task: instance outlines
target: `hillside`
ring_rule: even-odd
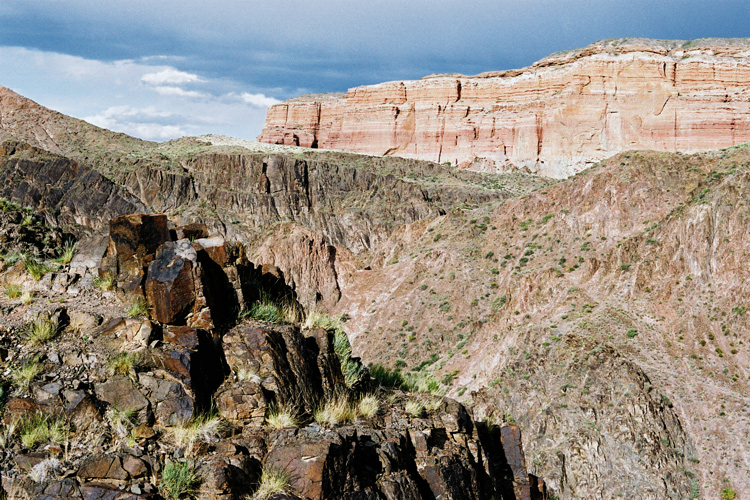
[[[220,138],[189,138],[162,144],[144,143],[90,129],[85,151],[102,150],[96,157],[79,152],[46,150],[44,141],[22,127],[10,128],[2,121],[7,140],[0,151],[4,196],[33,208],[49,223],[90,239],[108,232],[110,218],[137,211],[168,214],[171,227],[202,222],[210,233],[245,246],[243,254],[263,279],[237,278],[295,299],[307,315],[317,310],[342,318],[354,355],[371,367],[369,373],[408,376],[426,391],[457,399],[477,422],[519,427],[529,473],[542,478],[555,498],[718,498],[725,488],[743,498],[750,494],[746,447],[750,441],[747,382],[749,374],[747,231],[750,153],[747,145],[697,154],[625,151],[559,183],[526,173],[478,173],[425,161],[246,143]],[[29,109],[37,116],[52,112],[16,96],[0,113],[19,123]],[[83,123],[56,114],[57,138]],[[214,331],[228,352],[236,337],[224,330]],[[14,317],[25,317],[23,305],[13,305]],[[97,193],[97,202],[82,193]],[[19,345],[12,335],[6,345]]]
[[[345,150],[450,163],[475,170],[494,172],[525,168],[549,177],[564,178],[614,154],[633,149],[696,152],[727,147],[750,141],[750,43],[745,39],[706,39],[691,41],[665,41],[642,39],[603,40],[582,49],[551,55],[527,68],[476,75],[435,75],[414,81],[396,81],[353,88],[345,94],[302,96],[274,106],[268,112],[260,142]]]

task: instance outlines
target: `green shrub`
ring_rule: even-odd
[[[109,369],[114,375],[127,376],[133,374],[136,363],[138,357],[136,353],[124,352],[120,352],[110,358],[107,363]]]
[[[724,500],[733,500],[736,498],[736,494],[734,490],[729,488],[724,488],[721,492],[721,499]]]
[[[628,329],[626,334],[627,338],[633,338],[638,335],[637,329],[631,328],[629,329]]]
[[[200,483],[200,479],[197,473],[195,465],[189,461],[183,462],[171,462],[165,465],[162,476],[161,490],[171,499],[178,499],[183,498],[195,492]]]

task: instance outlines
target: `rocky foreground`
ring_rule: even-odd
[[[48,247],[32,236],[55,231],[36,219],[27,238],[4,240],[8,253],[17,241],[29,241],[27,251],[14,260],[6,251],[1,278],[5,285],[0,336],[0,358],[3,364],[0,470],[2,477],[0,496],[12,499],[262,498],[515,499],[546,498],[544,483],[526,472],[518,427],[475,421],[468,409],[450,398],[382,388],[340,344],[348,342],[340,327],[311,322],[305,328],[267,312],[280,311],[269,298],[276,292],[265,284],[263,273],[246,260],[243,247],[209,235],[204,224],[169,229],[166,215],[125,215],[110,221],[108,237],[92,236],[79,242],[71,262],[54,268],[40,250]],[[14,221],[5,221],[3,235],[17,230]],[[32,261],[46,267],[40,275],[33,273]],[[294,298],[287,296],[287,307],[296,315]],[[18,211],[17,206],[6,204],[9,212]]]
[[[745,39],[666,41],[638,39],[604,40],[582,49],[552,55],[520,70],[485,73],[471,77],[459,75],[435,75],[416,81],[397,81],[353,88],[344,94],[302,96],[271,107],[259,141],[327,149],[334,149],[443,162],[484,171],[501,171],[523,166],[548,177],[564,178],[600,160],[629,149],[695,152],[727,147],[750,141],[750,46]]]

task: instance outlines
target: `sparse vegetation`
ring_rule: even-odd
[[[359,383],[364,375],[364,368],[362,364],[351,357],[352,351],[351,345],[346,334],[342,329],[337,329],[334,335],[334,349],[338,357],[344,377],[346,385],[351,388]]]
[[[252,304],[247,315],[257,320],[280,324],[283,323],[283,312],[279,306],[269,300],[265,299]]]
[[[378,412],[380,408],[380,404],[378,398],[373,394],[364,396],[360,399],[357,406],[358,414],[362,417],[368,419],[374,417]]]
[[[42,345],[56,337],[59,332],[59,326],[56,320],[46,317],[40,316],[26,327],[26,341],[31,346],[38,346]]]
[[[27,272],[35,281],[39,281],[44,275],[48,273],[56,270],[57,269],[42,261],[40,261],[34,257],[28,256],[23,256],[23,261]]]
[[[52,441],[59,443],[64,443],[68,436],[68,427],[64,420],[57,417],[45,415],[41,413],[35,413],[24,416],[17,424],[17,428],[22,444],[28,449],[35,449],[38,445]]]
[[[94,279],[94,285],[99,289],[103,291],[109,291],[114,289],[116,285],[116,280],[114,276],[110,273],[106,273]]]
[[[185,448],[187,453],[190,454],[193,446],[196,442],[205,442],[209,443],[217,440],[224,424],[217,414],[209,414],[207,415],[196,416],[180,425],[169,428],[169,433],[174,444],[178,447]]]
[[[313,417],[316,422],[322,425],[327,425],[334,426],[341,423],[349,422],[355,419],[357,415],[357,411],[355,406],[351,402],[345,395],[341,394],[327,401],[319,408],[314,411]]]
[[[368,367],[370,376],[382,387],[396,389],[400,389],[405,387],[405,380],[399,369],[391,369],[379,364],[372,364]]]
[[[132,301],[127,311],[127,316],[132,318],[139,317],[148,316],[149,312],[148,302],[142,297],[138,297]]]
[[[728,488],[724,488],[721,492],[721,499],[724,500],[734,500],[736,497],[736,492],[732,489]]]
[[[279,405],[275,404],[268,407],[266,418],[266,424],[275,429],[280,429],[288,427],[296,427],[299,425],[299,421],[297,408],[289,405]]]
[[[43,371],[43,365],[39,362],[38,358],[31,358],[19,368],[15,368],[11,370],[10,375],[12,385],[19,389],[21,392],[25,392],[29,390],[31,382]]]
[[[22,289],[20,285],[11,283],[5,285],[4,289],[6,296],[10,299],[18,299],[22,293]]]
[[[175,500],[183,498],[195,492],[200,483],[200,479],[194,463],[190,461],[182,462],[170,462],[165,465],[162,476],[161,490],[170,498]]]
[[[414,400],[409,400],[405,405],[405,411],[409,414],[415,417],[420,417],[424,414],[425,410],[424,406],[421,402]]]
[[[113,406],[107,410],[106,415],[107,419],[115,432],[120,438],[126,437],[134,426],[138,413],[137,411],[133,409],[123,408],[123,409]]]
[[[69,264],[74,256],[76,250],[77,244],[74,240],[69,240],[64,243],[63,247],[58,250],[58,256],[53,261],[59,264]]]
[[[249,500],[266,500],[277,494],[288,492],[291,479],[291,475],[282,469],[278,468],[269,468],[263,467],[261,476],[255,492],[252,496],[246,498]]]
[[[108,368],[113,375],[126,376],[133,375],[135,371],[135,368],[138,357],[137,353],[125,352],[120,352],[111,357],[110,358],[107,363]]]

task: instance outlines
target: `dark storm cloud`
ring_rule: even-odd
[[[92,0],[3,0],[0,7],[0,46],[23,47],[106,62],[128,59],[143,61],[149,56],[169,56],[170,65],[208,80],[230,82],[234,88],[285,99],[303,92],[342,91],[357,85],[396,79],[414,79],[433,73],[457,72],[467,74],[525,66],[553,52],[580,47],[604,38],[635,37],[682,39],[747,36],[750,4],[747,0],[682,1],[540,0],[461,1],[453,0],[292,1],[186,0],[179,1],[127,0],[96,1]]]

